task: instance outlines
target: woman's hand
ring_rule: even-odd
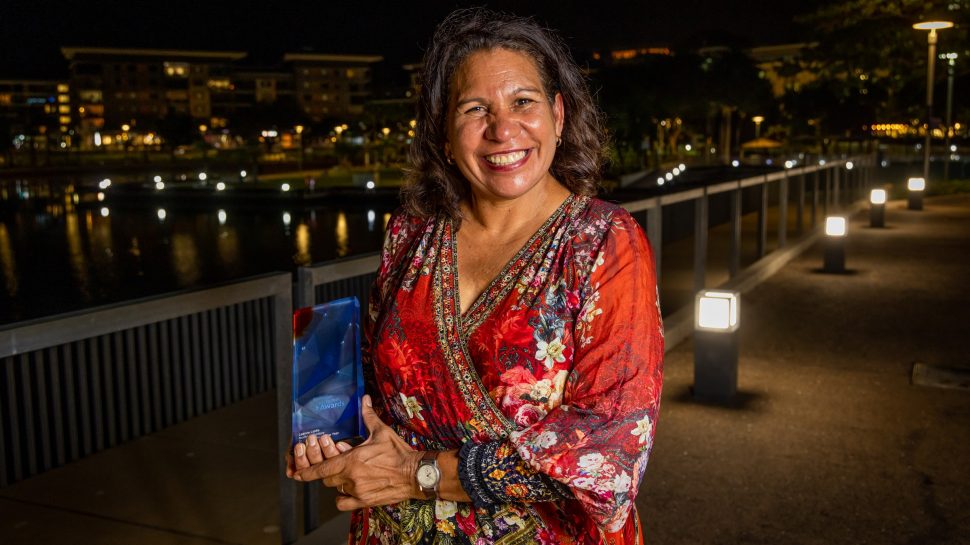
[[[325,435],[319,440],[311,436],[305,445],[301,443],[295,446],[292,461],[288,459],[287,475],[298,481],[322,480],[325,485],[337,489],[341,494],[336,501],[338,510],[347,511],[365,507],[397,503],[407,499],[424,497],[413,478],[422,453],[411,448],[389,427],[384,424],[373,410],[370,397],[365,395],[362,406],[362,416],[370,435],[366,441],[352,448],[344,443],[335,444]]]

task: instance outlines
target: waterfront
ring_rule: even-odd
[[[379,250],[385,222],[395,204],[387,202],[350,202],[303,205],[289,202],[235,203],[223,204],[172,199],[161,202],[152,199],[141,203],[98,201],[91,195],[82,194],[78,204],[55,188],[43,198],[31,196],[3,209],[0,225],[0,324],[4,324],[183,289],[213,284],[266,272],[294,270],[298,266]]]

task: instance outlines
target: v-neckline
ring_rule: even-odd
[[[499,284],[506,284],[511,281],[511,273],[516,264],[520,263],[524,254],[530,250],[540,238],[548,233],[549,229],[562,215],[564,211],[574,199],[575,195],[571,192],[557,208],[536,230],[520,248],[506,263],[499,273],[490,280],[465,312],[461,312],[461,304],[459,278],[458,234],[455,230],[453,221],[449,219],[448,224],[452,277],[451,288],[454,294],[455,308],[455,314],[459,321],[459,329],[464,330],[464,326],[480,309]],[[482,320],[472,320],[472,322],[479,322]],[[497,291],[505,292],[504,288]]]

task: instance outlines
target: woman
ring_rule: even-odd
[[[661,389],[663,340],[651,251],[640,227],[622,208],[594,199],[605,145],[600,119],[581,74],[560,40],[531,21],[482,10],[453,12],[438,28],[424,60],[425,72],[411,157],[414,167],[403,195],[404,209],[389,222],[381,263],[370,304],[366,369],[369,379],[364,415],[371,437],[355,449],[323,437],[296,446],[288,474],[300,481],[319,479],[340,492],[337,508],[354,511],[351,543],[638,543],[643,541],[633,501],[651,448]]]

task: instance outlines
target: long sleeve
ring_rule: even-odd
[[[581,302],[573,328],[574,349],[572,367],[566,379],[563,402],[531,426],[513,433],[510,438],[521,458],[536,470],[567,486],[589,516],[606,532],[617,531],[623,526],[631,510],[653,443],[654,427],[658,414],[662,380],[663,338],[652,252],[641,229],[629,215],[622,211],[614,214],[607,233],[594,256],[589,275],[581,290]]]

